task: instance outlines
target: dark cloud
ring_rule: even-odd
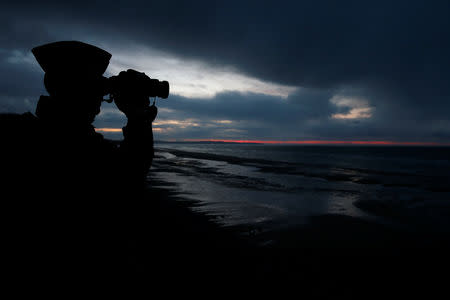
[[[243,73],[268,81],[304,87],[311,94],[295,94],[284,100],[259,95],[221,94],[209,103],[172,96],[167,105],[176,110],[180,117],[206,118],[210,116],[243,121],[247,126],[261,124],[248,132],[260,136],[276,135],[277,128],[291,137],[313,136],[343,138],[354,137],[405,139],[449,139],[450,93],[450,2],[442,0],[430,1],[385,1],[346,1],[318,0],[307,1],[78,1],[70,3],[58,1],[23,2],[17,1],[3,7],[1,14],[0,40],[2,49],[26,51],[36,45],[58,39],[82,39],[104,45],[111,44],[126,46],[132,42],[153,47],[182,57],[199,59],[210,64],[234,66]],[[336,93],[368,99],[375,110],[371,119],[337,121],[329,118],[331,113],[342,112],[347,108],[337,108],[327,101]],[[17,66],[8,65],[1,60],[1,95],[15,95],[31,93],[24,90],[15,92],[19,76],[35,83],[35,78]]]
[[[5,51],[0,54],[0,74],[1,78],[0,83],[0,90],[4,95],[25,96],[31,96],[43,91],[43,73],[38,66],[31,61],[32,59],[28,54],[17,51]]]

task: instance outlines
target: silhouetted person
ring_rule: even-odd
[[[50,43],[31,50],[45,72],[44,83],[49,95],[40,97],[35,114],[4,114],[0,119],[3,157],[2,174],[2,200],[6,223],[7,264],[9,272],[34,276],[43,280],[48,273],[51,278],[67,278],[83,276],[95,276],[96,272],[104,274],[121,268],[126,259],[127,238],[138,231],[136,222],[145,204],[142,194],[146,175],[153,159],[153,146],[152,123],[157,113],[156,106],[149,106],[149,97],[138,87],[138,83],[149,79],[145,74],[130,70],[119,73],[121,88],[114,95],[115,104],[129,119],[123,130],[124,138],[120,145],[107,140],[95,131],[92,123],[99,112],[107,81],[102,75],[108,66],[111,54],[97,47],[76,41]]]

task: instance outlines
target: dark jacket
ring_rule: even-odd
[[[10,272],[22,271],[44,273],[76,276],[80,273],[87,274],[86,270],[100,270],[104,273],[111,268],[111,259],[115,259],[114,268],[117,269],[125,257],[120,255],[126,247],[127,239],[137,226],[134,220],[138,220],[137,214],[145,212],[145,200],[143,196],[147,174],[153,158],[153,140],[151,123],[129,122],[124,129],[124,140],[120,143],[104,139],[91,125],[73,127],[41,119],[30,113],[0,115],[2,159],[1,177],[2,187],[2,211],[6,238],[5,242]]]

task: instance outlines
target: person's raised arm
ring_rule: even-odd
[[[157,112],[156,106],[150,104],[149,97],[142,93],[139,87],[142,86],[142,82],[149,78],[145,74],[132,70],[128,70],[119,73],[121,87],[120,88],[121,94],[114,94],[114,100],[118,109],[124,113],[128,120],[127,124],[123,129],[124,140],[121,144],[120,150],[125,166],[126,172],[130,172],[129,177],[138,180],[144,179],[151,165],[154,153],[153,144],[152,122],[156,118]]]

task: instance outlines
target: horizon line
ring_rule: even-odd
[[[167,140],[158,140],[161,142],[211,142],[224,143],[257,144],[274,144],[297,145],[369,145],[414,146],[450,146],[450,142],[446,143],[438,142],[416,142],[418,141],[411,142],[409,141],[405,142],[385,140],[365,141],[356,141],[334,140],[272,140],[252,140],[230,139],[171,139]],[[122,132],[122,128],[95,128],[95,132],[116,133]]]
[[[183,139],[180,141],[187,142],[212,142],[235,143],[258,144],[278,144],[301,145],[365,145],[387,145],[410,146],[450,146],[450,143],[428,142],[409,142],[387,141],[382,140],[370,141],[352,141],[330,140],[314,140],[292,141],[265,140],[243,140],[221,139]]]

